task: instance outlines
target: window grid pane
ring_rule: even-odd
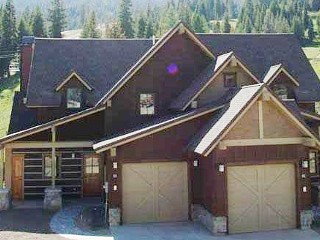
[[[69,109],[75,108],[73,109],[81,108],[81,105],[82,93],[80,88],[68,88],[67,91],[67,108],[71,108]]]
[[[155,107],[154,94],[140,94],[140,114],[143,115],[153,115],[155,112]]]

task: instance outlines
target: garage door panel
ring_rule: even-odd
[[[253,232],[255,229],[259,228],[259,222],[255,220],[260,217],[259,216],[259,206],[257,204],[249,206],[245,209],[244,209],[238,213],[234,213],[230,215],[229,216],[229,231],[234,232],[242,232],[244,228],[245,229],[249,232]]]
[[[228,185],[229,231],[233,233],[240,232],[251,232],[255,231],[294,228],[296,227],[296,208],[295,185],[295,169],[293,164],[275,164],[271,165],[261,165],[230,167],[228,169]]]
[[[187,164],[184,162],[174,162],[172,163],[148,163],[126,164],[123,165],[123,217],[124,223],[160,222],[165,221],[180,221],[188,219],[188,191]]]

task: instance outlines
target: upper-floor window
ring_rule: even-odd
[[[225,73],[224,76],[224,87],[227,88],[236,88],[237,86],[237,82],[236,73]]]
[[[70,109],[77,109],[81,108],[82,100],[82,89],[78,88],[68,88],[67,91],[67,108]]]
[[[149,94],[140,94],[139,100],[140,102],[140,115],[154,115],[155,113],[155,95],[153,94],[147,93]]]
[[[279,98],[284,100],[287,99],[288,99],[288,89],[285,85],[281,84],[275,84],[272,88],[274,92]]]

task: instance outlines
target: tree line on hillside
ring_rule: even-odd
[[[140,38],[149,38],[153,36],[160,37],[180,20],[185,22],[196,32],[202,32],[206,33],[210,32],[221,33],[239,32],[250,33],[295,33],[299,40],[303,41],[307,40],[312,41],[315,36],[313,21],[308,15],[308,11],[316,11],[320,9],[320,0],[245,0],[241,8],[237,5],[238,1],[228,0],[185,0],[169,1],[165,7],[155,7],[153,8],[148,5],[146,11],[132,13],[132,7],[131,0],[121,0],[119,12],[116,20],[106,25],[106,32],[97,32],[96,17],[95,13],[91,12],[90,16],[84,24],[82,37],[94,37],[127,38],[137,37]],[[237,23],[232,26],[229,20],[237,18]],[[320,25],[320,18],[315,22]]]
[[[274,33],[288,33],[293,32],[302,41],[306,36],[311,42],[314,38],[314,28],[312,20],[308,15],[308,10],[314,10],[316,0],[309,1],[297,0],[280,0],[262,1],[246,0],[238,17],[237,30],[239,32],[244,32],[249,33],[253,32]]]
[[[48,16],[43,16],[40,8],[36,8],[31,12],[27,9],[17,21],[17,19],[15,7],[12,0],[7,0],[5,4],[0,6],[0,76],[10,75],[9,67],[11,60],[15,58],[19,50],[19,45],[22,37],[25,36],[31,35],[39,37],[61,37],[61,33],[65,25],[65,15],[61,0],[52,0],[50,8],[48,12]],[[46,17],[48,23],[48,32],[46,29],[44,22]]]

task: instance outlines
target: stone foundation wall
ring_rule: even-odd
[[[120,208],[110,208],[109,211],[109,226],[116,226],[120,225],[121,219],[121,213]]]
[[[207,210],[201,205],[195,204],[196,205],[192,205],[191,209],[192,213],[191,212],[193,221],[197,221],[204,225],[209,231],[215,235],[223,235],[227,233],[227,217],[223,216],[214,216]]]
[[[49,187],[45,189],[44,205],[44,209],[52,211],[56,211],[62,208],[62,192],[61,188],[55,187]]]
[[[9,189],[2,189],[0,185],[0,211],[7,210],[11,207],[11,194]]]

